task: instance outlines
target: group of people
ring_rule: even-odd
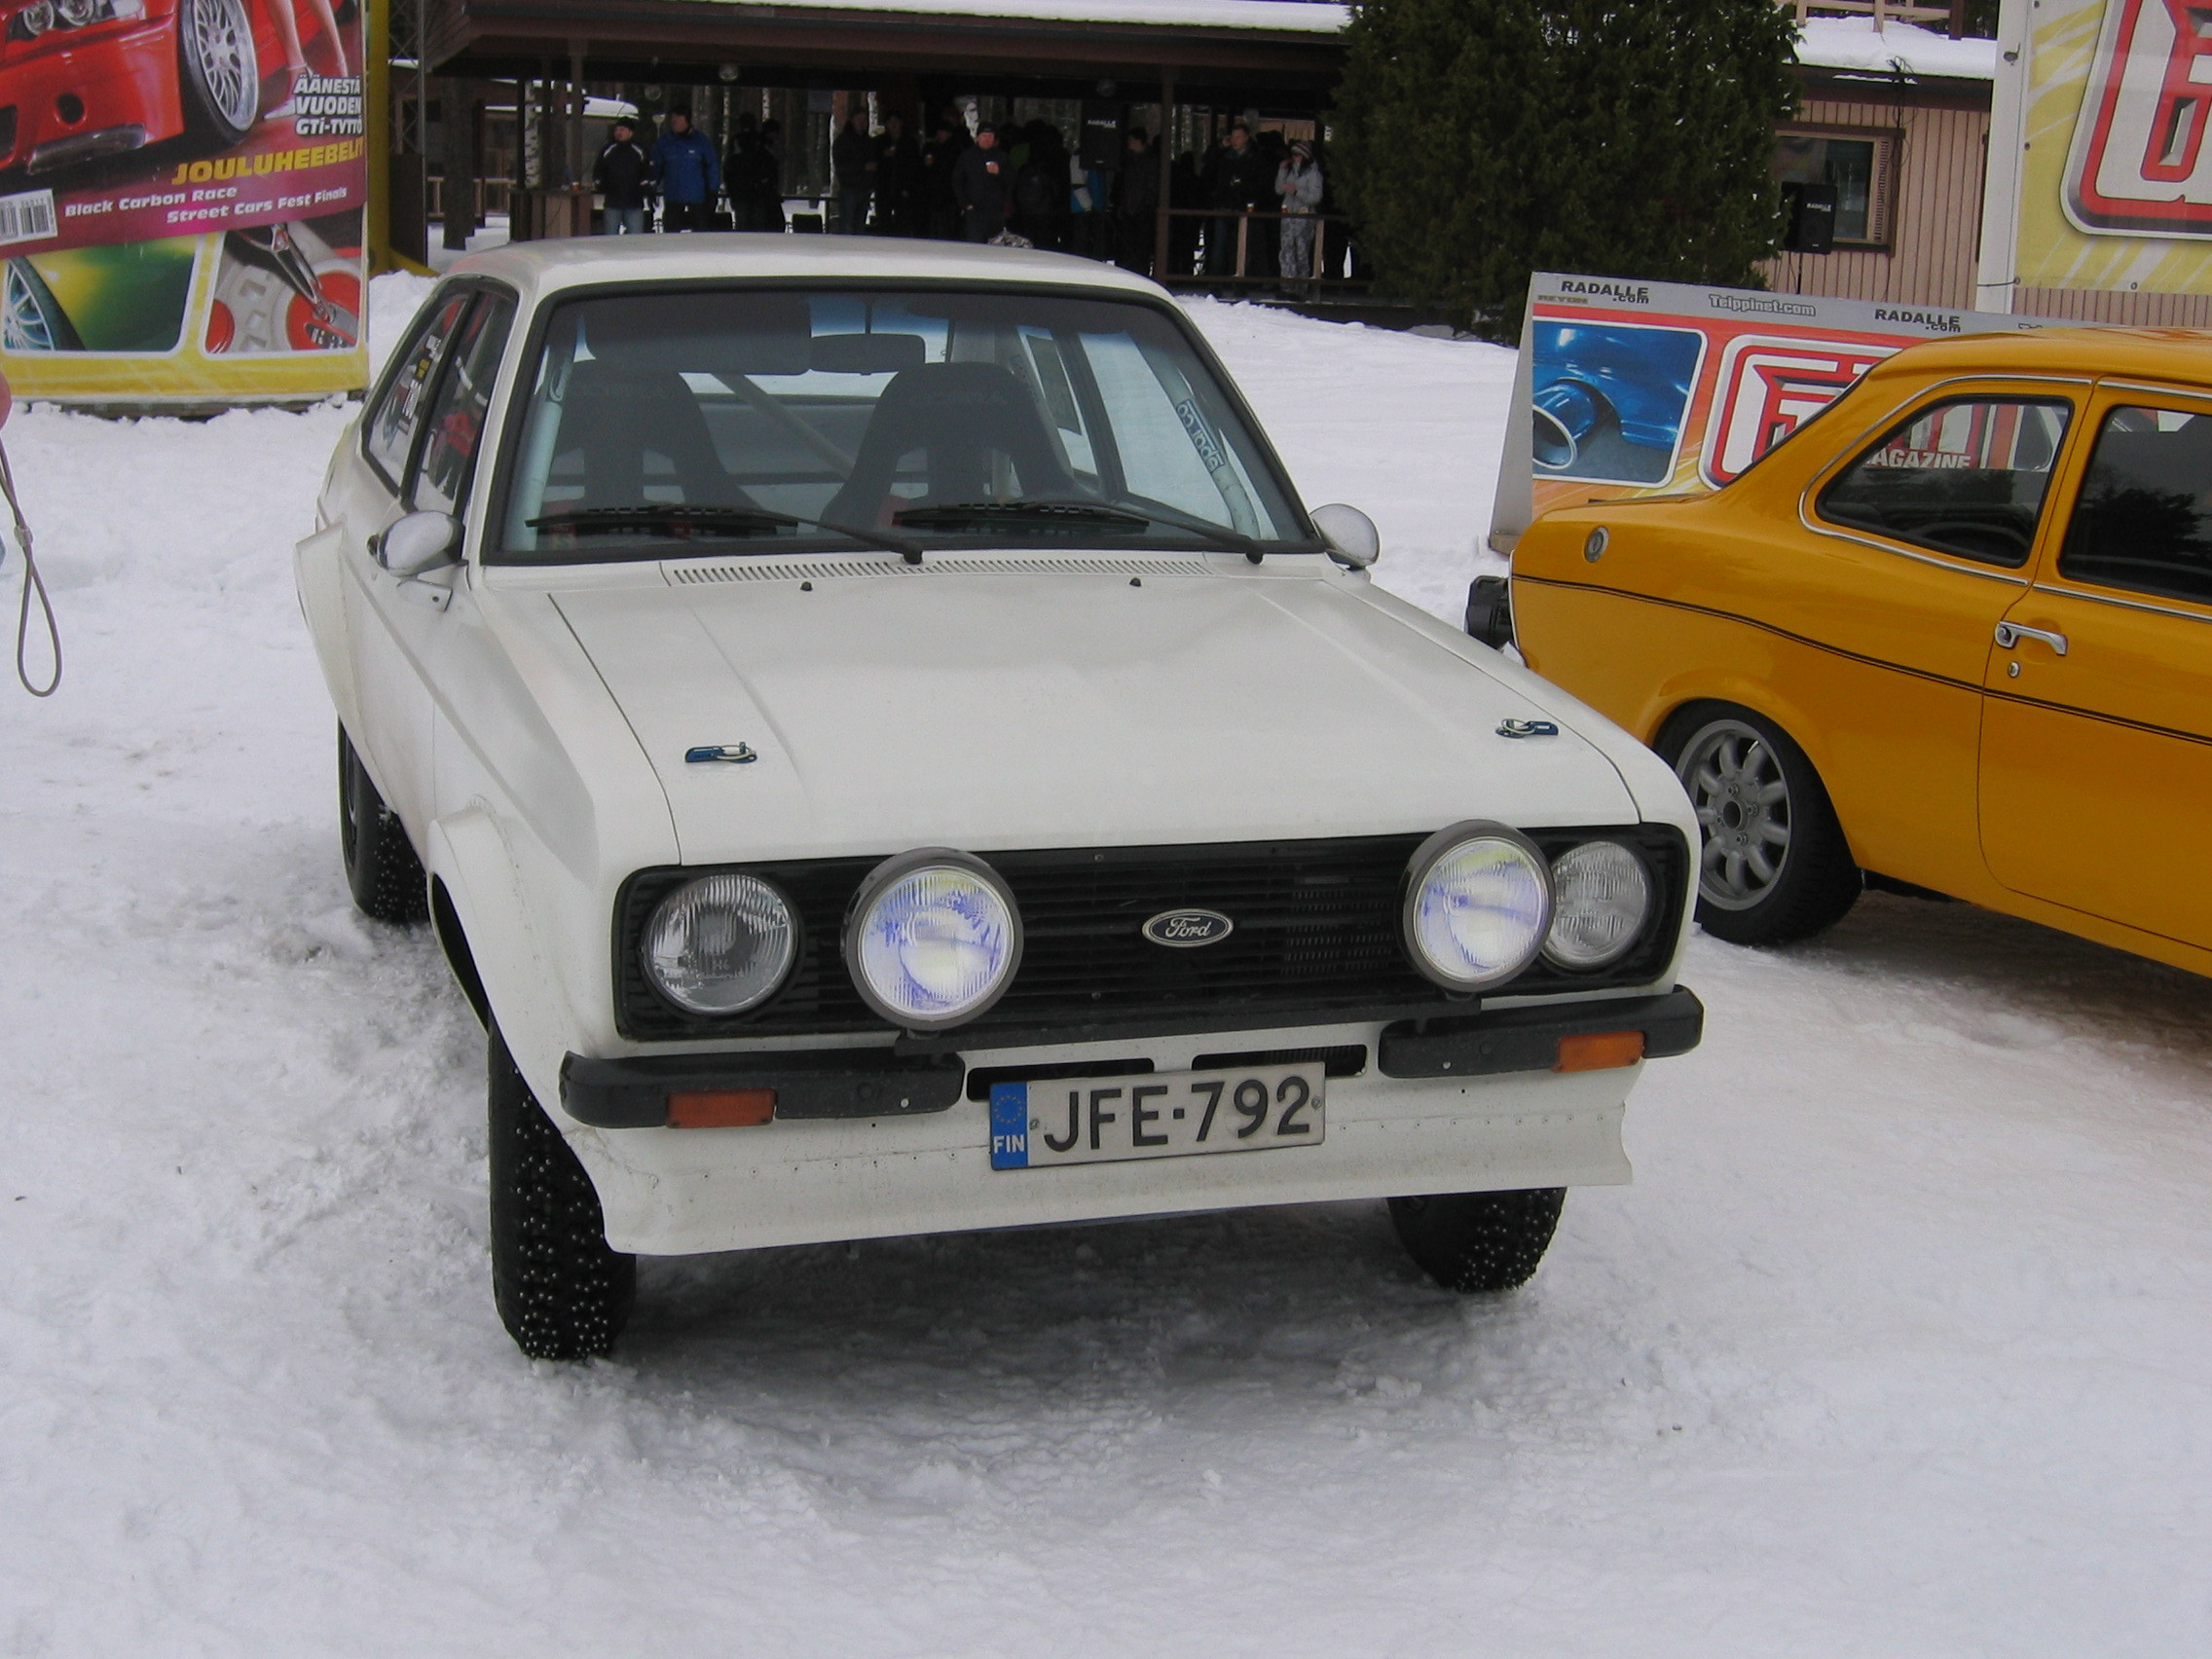
[[[1143,129],[1129,130],[1118,169],[1087,168],[1049,121],[982,126],[971,135],[965,111],[947,106],[923,138],[891,113],[876,133],[857,109],[831,141],[835,231],[979,242],[1016,239],[1038,247],[1078,252],[1149,274],[1155,264],[1161,178],[1158,151]],[[1313,277],[1314,216],[1322,210],[1326,180],[1313,141],[1254,130],[1239,119],[1202,162],[1187,152],[1172,168],[1169,205],[1205,211],[1170,221],[1170,271],[1301,280]],[[608,235],[643,233],[647,224],[647,203],[658,196],[665,231],[715,229],[718,198],[727,193],[730,229],[783,230],[779,123],[743,114],[726,156],[680,111],[671,114],[648,150],[633,122],[618,120],[593,169],[593,183],[604,197],[603,229]]]
[[[640,141],[635,122],[617,118],[593,168],[592,183],[602,197],[602,230],[605,235],[642,234],[648,228],[648,203],[657,197],[661,204],[661,229],[672,232],[717,229],[717,201],[727,193],[731,229],[755,231],[784,230],[780,123],[741,114],[729,150],[719,156],[712,139],[694,128],[686,112],[671,112],[649,149]]]

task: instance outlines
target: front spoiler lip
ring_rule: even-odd
[[[594,1059],[570,1053],[561,1066],[562,1106],[571,1119],[600,1128],[664,1127],[670,1091],[773,1088],[778,1092],[777,1119],[880,1119],[947,1111],[963,1095],[967,1065],[959,1054],[932,1041],[923,1052],[881,1048],[708,1053]],[[1659,995],[1604,998],[1438,1016],[1433,1010],[1384,1026],[1377,1045],[1378,1071],[1395,1079],[1451,1078],[1550,1070],[1557,1066],[1561,1038],[1631,1029],[1644,1034],[1644,1058],[1676,1056],[1699,1046],[1705,1010],[1693,992],[1679,985]],[[1038,1043],[1075,1044],[1129,1034],[1079,1027],[1036,1035]],[[1220,1031],[1219,1018],[1197,1029]]]

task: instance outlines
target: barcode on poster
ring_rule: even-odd
[[[55,235],[56,220],[54,195],[50,189],[0,198],[0,245],[51,238]]]

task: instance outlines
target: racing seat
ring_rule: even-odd
[[[877,527],[889,525],[892,512],[919,505],[974,502],[991,498],[994,456],[1010,461],[1024,497],[1064,500],[1078,493],[1035,398],[1009,368],[989,362],[942,362],[905,369],[897,374],[879,397],[847,480],[821,515],[827,522]],[[917,451],[923,452],[926,494],[917,499],[891,494],[901,461]]]
[[[581,509],[632,506],[650,499],[668,499],[673,485],[682,503],[698,505],[752,505],[723,467],[696,397],[677,373],[645,373],[579,363],[574,371],[563,413],[557,447],[562,456],[580,450],[583,495],[571,505]]]

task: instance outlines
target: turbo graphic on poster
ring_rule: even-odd
[[[1504,552],[1539,512],[1561,502],[1721,487],[1827,406],[1883,358],[1919,340],[2041,326],[2026,319],[1936,308],[1905,308],[1802,295],[1538,274],[1532,280],[1490,544]]]

